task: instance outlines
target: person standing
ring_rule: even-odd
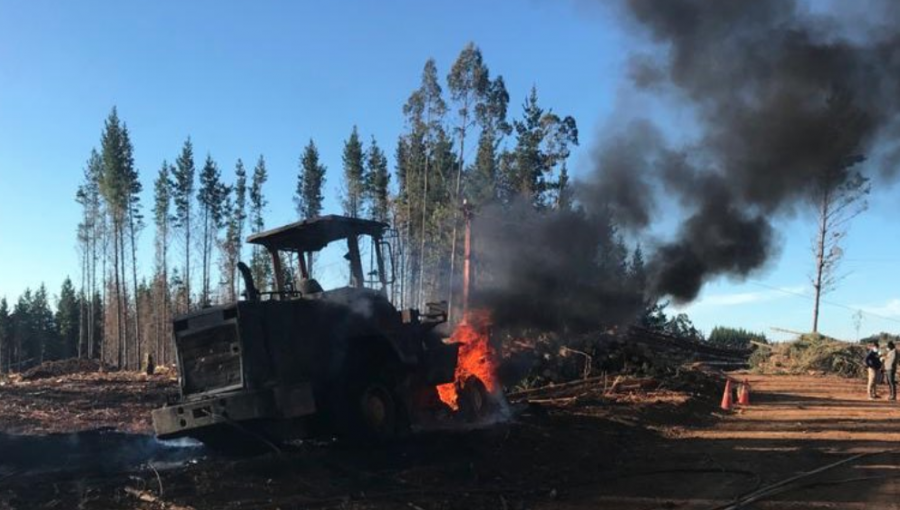
[[[879,373],[882,367],[882,363],[879,354],[879,347],[877,341],[872,341],[869,347],[869,351],[865,359],[865,363],[868,377],[867,387],[870,401],[871,400],[878,398],[876,386]]]
[[[884,357],[884,369],[886,381],[889,389],[889,400],[896,400],[896,387],[897,385],[896,374],[898,363],[897,351],[895,349],[895,345],[891,340],[887,344],[887,350]]]

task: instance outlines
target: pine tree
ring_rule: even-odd
[[[343,207],[345,216],[358,218],[364,210],[364,192],[365,188],[364,181],[364,150],[358,134],[357,127],[354,125],[349,139],[345,140],[342,159],[343,163],[344,188]]]
[[[538,105],[537,90],[533,87],[523,106],[522,120],[513,121],[517,138],[515,150],[504,157],[502,168],[504,174],[504,183],[508,186],[507,197],[518,195],[528,201],[538,209],[545,207],[547,199],[546,192],[554,188],[554,183],[548,180],[556,168],[567,159],[570,153],[569,146],[578,144],[578,134],[575,120],[571,117],[560,118],[551,111],[546,111]]]
[[[130,143],[114,107],[106,121],[101,143],[102,172],[99,181],[99,189],[105,203],[112,227],[113,253],[113,296],[115,300],[116,360],[118,367],[125,367],[128,360],[128,336],[127,332],[128,302],[126,285],[125,242],[125,230],[130,222],[132,181],[133,161],[131,155]]]
[[[326,167],[320,163],[318,149],[311,138],[300,159],[300,165],[294,199],[298,217],[302,219],[310,219],[321,215],[323,204],[323,196],[322,192],[326,177]],[[312,276],[315,258],[313,253],[308,253],[307,260],[307,271]],[[345,207],[357,207],[359,202],[355,199],[352,206],[348,206],[349,202],[345,201]],[[347,162],[347,151],[345,146],[345,172]],[[346,211],[349,216],[350,211]],[[354,128],[354,136],[356,132]]]
[[[2,297],[0,300],[0,374],[4,374],[9,372],[12,355],[12,327],[9,307],[6,298]]]
[[[298,217],[302,219],[310,219],[319,216],[322,211],[324,197],[322,193],[326,177],[326,167],[320,163],[319,152],[314,142],[311,138],[304,150],[300,160],[300,165],[294,199]]]
[[[188,137],[184,143],[181,154],[176,161],[176,167],[173,173],[173,180],[172,197],[175,208],[175,220],[173,225],[182,235],[184,251],[184,263],[182,267],[185,302],[185,310],[189,310],[191,303],[191,258],[190,254],[191,246],[191,227],[195,169],[193,155],[193,149],[190,137]]]
[[[172,215],[172,194],[173,190],[172,175],[175,170],[167,161],[163,161],[154,184],[154,206],[153,211],[156,234],[155,245],[155,255],[156,275],[154,279],[155,285],[155,300],[156,336],[155,340],[156,350],[156,358],[160,363],[166,360],[166,348],[169,336],[170,306],[168,250],[171,234],[171,226],[175,219]]]
[[[134,358],[137,364],[141,358],[142,337],[139,311],[141,305],[138,290],[137,265],[137,237],[144,226],[139,197],[142,190],[138,172],[134,165],[133,149],[127,125],[123,124],[122,129],[122,148],[127,190],[127,209],[129,238],[131,250],[132,286],[134,298],[134,333],[132,337],[134,342]]]
[[[46,286],[42,283],[31,300],[28,312],[34,336],[30,346],[30,354],[37,365],[48,359],[57,359],[57,346],[59,341],[53,312],[50,307]]]
[[[57,337],[58,341],[47,354],[50,359],[62,359],[77,356],[79,330],[80,300],[76,294],[74,287],[70,278],[66,277],[61,287],[55,320],[58,331]]]
[[[263,186],[268,177],[264,158],[261,154],[253,172],[249,194],[250,202],[250,224],[253,234],[263,231],[265,224],[263,214],[267,203],[263,193]],[[267,255],[259,245],[254,245],[250,266],[255,285],[260,289],[266,289],[269,285],[271,270]]]
[[[389,222],[390,206],[390,175],[388,169],[386,157],[373,136],[366,154],[366,170],[365,187],[368,198],[369,208],[368,214],[371,219],[385,223]]]
[[[202,223],[201,255],[202,259],[202,278],[201,305],[206,307],[210,305],[212,256],[213,250],[218,244],[218,237],[220,230],[224,227],[225,213],[224,209],[230,189],[222,183],[220,173],[216,164],[208,153],[208,155],[200,174],[200,185],[197,195],[200,219]]]
[[[103,172],[103,161],[96,149],[92,149],[90,157],[85,167],[83,180],[76,193],[76,200],[82,208],[82,219],[78,227],[78,237],[82,267],[81,296],[92,296],[98,292],[97,269],[105,234],[100,183]],[[81,299],[82,305],[79,350],[80,357],[95,352],[94,341],[99,338],[94,328],[99,310],[95,307],[93,299]]]
[[[39,339],[37,335],[32,313],[33,294],[30,288],[26,288],[24,292],[20,295],[14,307],[12,315],[12,354],[10,366],[13,371],[21,371],[32,365],[39,363],[39,358],[42,348],[38,343]]]
[[[242,160],[238,159],[235,169],[235,183],[233,187],[233,199],[230,203],[230,214],[228,214],[225,240],[223,248],[224,259],[222,271],[226,278],[226,288],[228,292],[228,299],[232,302],[237,300],[238,292],[237,265],[241,258],[241,252],[244,228],[244,224],[246,220],[247,197],[246,172]]]

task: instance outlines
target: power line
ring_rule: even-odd
[[[819,299],[821,303],[845,309],[887,321],[900,324],[900,319],[894,318],[879,314],[859,308],[823,299]],[[766,288],[809,300],[814,300],[814,297],[810,295],[775,286],[769,285],[759,281],[753,280],[746,280],[750,283]]]

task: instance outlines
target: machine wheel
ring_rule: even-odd
[[[365,386],[359,396],[357,404],[357,417],[359,421],[357,428],[360,438],[380,441],[387,440],[395,436],[397,431],[397,404],[390,390],[384,385],[377,382],[373,382]]]
[[[479,379],[475,377],[468,377],[462,384],[458,390],[459,400],[459,411],[464,419],[471,422],[480,420],[488,416],[492,411],[490,396],[484,383]]]

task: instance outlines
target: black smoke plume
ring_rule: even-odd
[[[639,115],[627,110],[635,101],[623,101],[596,146],[590,176],[575,184],[577,211],[542,214],[517,206],[485,211],[476,221],[476,251],[491,275],[479,275],[476,300],[493,308],[500,324],[552,329],[574,329],[631,318],[650,299],[669,297],[680,303],[695,299],[705,282],[720,276],[743,278],[760,270],[779,252],[775,220],[810,208],[824,175],[838,185],[860,169],[849,164],[866,155],[865,170],[870,177],[892,180],[900,161],[900,2],[834,2],[830,13],[810,11],[805,2],[786,0],[622,0],[622,20],[655,44],[655,51],[631,56],[628,95],[645,96],[688,112],[691,121],[664,129],[672,117]],[[636,299],[632,288],[608,282],[605,276],[616,272],[595,258],[610,250],[596,247],[610,241],[613,224],[642,240],[659,220],[673,217],[678,220],[674,236],[644,245],[648,250],[646,297]]]
[[[673,198],[684,218],[673,240],[659,244],[648,263],[653,294],[683,302],[695,299],[705,281],[721,275],[743,277],[763,267],[778,248],[772,220],[808,205],[824,175],[840,183],[856,170],[847,164],[865,153],[872,165],[880,165],[881,177],[893,178],[899,160],[898,114],[900,110],[900,14],[897,3],[868,2],[869,19],[863,24],[858,17],[849,25],[842,13],[813,13],[803,3],[786,0],[666,0],[628,0],[626,13],[659,47],[659,58],[642,54],[631,58],[631,86],[688,107],[696,118],[698,137],[676,147],[646,122],[634,122],[617,134],[604,134],[596,160],[596,172],[579,194],[583,202],[600,201],[608,204],[619,224],[638,231],[652,222],[661,195]]]

